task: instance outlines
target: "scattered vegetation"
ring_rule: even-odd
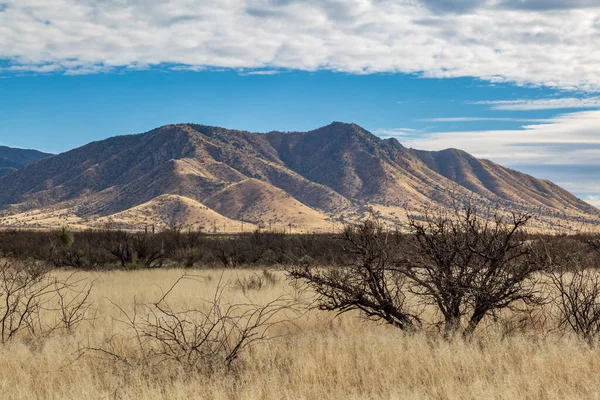
[[[465,398],[465,382],[480,382],[467,385],[474,398],[490,397],[490,390],[504,390],[506,398],[573,397],[593,396],[600,383],[590,372],[598,362],[597,351],[600,340],[600,240],[595,235],[549,236],[527,233],[529,214],[498,215],[467,204],[450,212],[432,211],[410,220],[403,230],[389,230],[376,218],[348,227],[338,235],[292,235],[262,231],[241,235],[214,235],[174,228],[159,233],[114,231],[50,232],[4,231],[0,235],[0,367],[6,372],[0,380],[0,387],[13,387],[16,374],[31,379],[43,372],[56,377],[48,387],[27,386],[23,393],[32,398],[145,398],[184,398],[203,387],[207,398],[366,397]],[[47,349],[53,349],[60,365],[50,364]],[[86,382],[85,391],[77,392],[75,381]],[[533,379],[533,374],[542,374],[538,361],[547,369],[546,375]],[[270,387],[264,387],[264,376],[269,376]],[[355,316],[384,324],[363,322]],[[501,385],[515,380],[510,389]]]

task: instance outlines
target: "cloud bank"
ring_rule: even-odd
[[[600,1],[586,0],[225,0],[213,1],[191,0],[51,0],[0,0],[0,60],[0,68],[4,73],[63,72],[74,74],[159,66],[169,68],[230,68],[243,70],[288,69],[311,71],[323,69],[351,73],[413,73],[428,77],[476,77],[484,80],[592,91],[600,89]]]
[[[528,111],[545,110],[568,109],[573,109],[600,108],[600,97],[575,98],[569,97],[563,98],[539,99],[496,100],[492,101],[481,101],[471,102],[468,104],[489,105],[492,110],[515,111]]]
[[[512,164],[541,166],[545,165],[586,166],[593,166],[600,167],[600,110],[589,111],[566,114],[545,120],[544,123],[525,125],[521,129],[509,130],[469,131],[425,133],[402,138],[404,144],[411,147],[428,150],[440,150],[448,148],[460,148],[480,158],[486,158],[502,164]]]

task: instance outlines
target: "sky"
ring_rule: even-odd
[[[0,144],[56,153],[119,134],[140,133],[168,123],[191,122],[259,132],[311,130],[335,121],[354,122],[383,138],[394,137],[408,147],[436,150],[452,147],[551,180],[600,208],[600,0],[169,0],[0,0]]]

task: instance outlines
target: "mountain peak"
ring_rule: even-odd
[[[448,148],[440,150],[437,152],[448,153],[463,154],[470,154],[465,151],[460,149],[451,147],[452,148]]]
[[[338,121],[333,121],[333,122],[326,126],[325,127],[343,128],[354,129],[364,129],[358,125],[354,123],[349,123]]]
[[[359,125],[355,123],[350,123],[335,121],[330,124],[318,129],[334,129],[346,131],[351,132],[368,132],[368,131]]]
[[[333,122],[333,123],[317,129],[307,132],[305,134],[318,136],[324,139],[331,140],[340,140],[347,143],[358,142],[369,144],[375,143],[381,141],[381,139],[357,124],[353,123]]]

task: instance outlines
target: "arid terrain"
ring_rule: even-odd
[[[595,233],[600,225],[600,211],[556,185],[453,149],[431,152],[408,149],[394,139],[382,140],[355,124],[335,123],[313,131],[256,133],[190,124],[168,125],[140,135],[118,136],[57,155],[8,149],[0,184],[0,389],[6,399],[482,399],[597,398],[600,332],[600,240]]]
[[[208,376],[184,370],[174,361],[150,368],[141,361],[127,364],[99,352],[80,353],[83,348],[106,346],[112,338],[116,351],[135,355],[137,347],[131,331],[126,328],[120,308],[131,314],[134,302],[143,303],[158,299],[162,292],[188,270],[155,270],[151,271],[80,273],[80,277],[95,283],[91,298],[94,320],[81,324],[72,333],[56,333],[34,339],[20,338],[0,348],[1,388],[3,397],[9,399],[185,399],[192,398],[215,399],[477,399],[485,398],[506,399],[551,399],[597,398],[600,382],[597,371],[600,365],[600,353],[572,336],[558,332],[547,334],[541,326],[520,326],[518,316],[508,316],[484,329],[471,344],[460,340],[446,342],[433,334],[408,335],[392,327],[367,321],[352,313],[337,317],[331,313],[314,310],[296,317],[292,323],[278,326],[271,332],[273,338],[258,343],[242,355],[238,368],[233,374],[222,370]],[[251,289],[244,292],[237,282],[261,274],[261,270],[203,270],[194,272],[204,279],[184,281],[170,296],[169,303],[176,310],[204,307],[214,294],[219,280],[230,283],[223,293],[223,302],[264,304],[282,295],[289,296],[293,290],[282,274],[275,271],[276,281],[259,290]],[[555,322],[547,319],[546,324],[552,326]]]
[[[279,232],[257,232],[241,235],[217,235],[176,229],[158,233],[115,231],[3,231],[0,235],[0,330],[0,390],[6,399],[187,399],[414,399],[548,399],[597,398],[600,332],[600,239],[598,235],[532,235],[523,230],[530,217],[516,214],[510,221],[499,215],[492,222],[478,218],[477,209],[466,209],[453,216],[441,213],[409,221],[413,230],[409,235],[386,229],[380,220],[369,220],[335,235],[292,235]]]

